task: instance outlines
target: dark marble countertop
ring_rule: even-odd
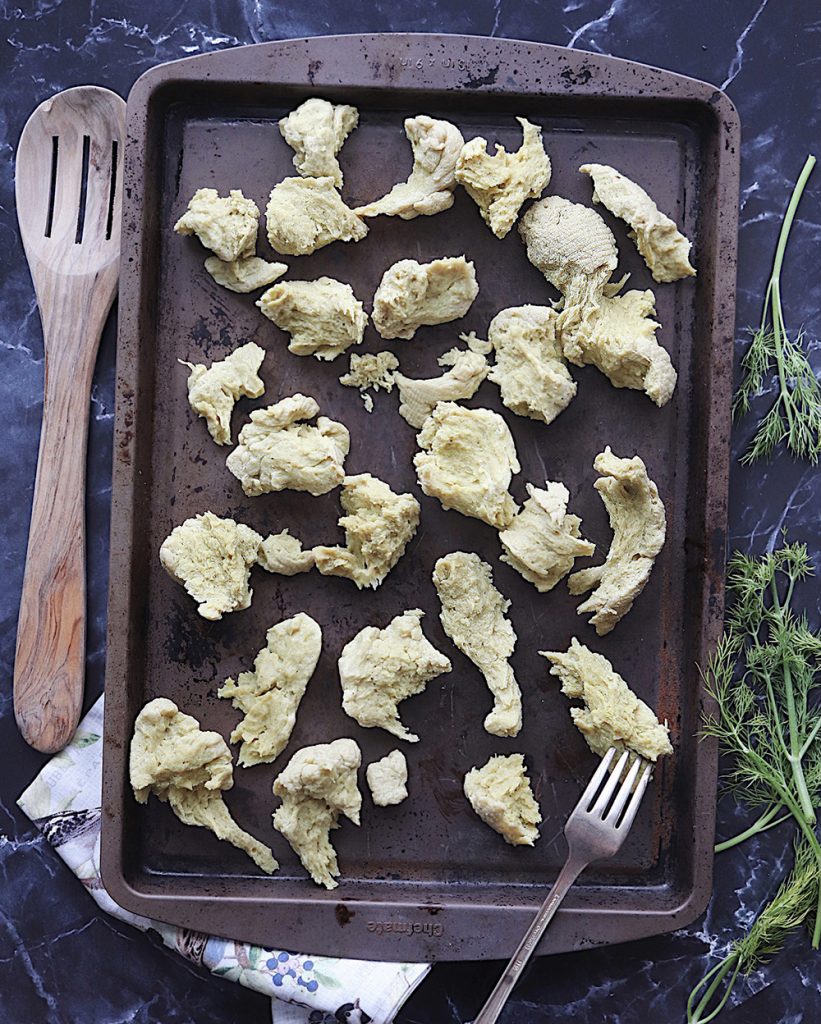
[[[11,674],[41,409],[43,357],[40,324],[13,212],[13,156],[20,131],[33,106],[59,89],[92,81],[126,94],[138,75],[156,63],[216,48],[296,36],[359,31],[444,31],[533,39],[630,58],[708,80],[726,89],[740,111],[744,131],[738,293],[739,348],[743,346],[743,327],[757,320],[781,215],[809,148],[821,148],[821,109],[818,102],[821,13],[816,0],[734,0],[724,5],[701,0],[680,4],[650,0],[468,0],[392,3],[353,1],[338,5],[309,0],[296,4],[250,0],[189,0],[178,5],[149,0],[105,4],[87,0],[24,0],[0,3],[2,26],[0,152],[0,408],[5,410],[0,459],[3,531],[0,601],[0,757],[0,1020],[7,1024],[139,1022],[145,1024],[241,1019],[250,1023],[271,1020],[268,999],[200,971],[147,937],[104,916],[15,806],[15,799],[44,761],[18,738],[12,713]],[[778,829],[717,859],[714,899],[705,917],[677,934],[616,947],[539,960],[519,987],[504,1019],[522,1024],[561,1020],[635,1022],[683,1020],[686,995],[711,962],[748,923],[789,861],[789,835]],[[754,471],[734,464],[731,485],[731,544],[757,552],[777,543],[783,527],[818,551],[821,470],[783,457]],[[113,317],[103,338],[92,396],[88,487],[89,615],[87,704],[101,691],[103,673],[115,333]],[[798,934],[774,961],[739,987],[737,1003],[721,1017],[726,1023],[821,1020],[821,973],[806,936]],[[786,268],[784,300],[788,321],[818,339],[821,326],[821,278],[819,273],[821,171],[816,173],[794,230]],[[496,977],[497,965],[467,963],[437,967],[398,1016],[402,1024],[458,1023],[470,1019]],[[719,836],[735,834],[748,815],[726,798],[719,803]],[[750,424],[742,424],[735,437],[737,453],[746,445]],[[819,614],[817,589],[809,592],[810,614]]]

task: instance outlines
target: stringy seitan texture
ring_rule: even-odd
[[[394,749],[389,754],[367,766],[366,777],[374,804],[381,807],[397,805],[405,800],[408,795],[407,785],[408,775],[408,768],[405,756],[400,750]]]
[[[504,553],[500,559],[514,568],[540,592],[548,592],[572,569],[575,559],[592,555],[596,546],[581,537],[581,519],[566,512],[570,493],[562,483],[548,481],[544,490],[527,483],[526,487],[529,497],[508,528],[500,532],[499,537]]]
[[[440,558],[434,566],[433,580],[441,605],[440,618],[445,631],[455,644],[476,666],[484,677],[494,699],[494,707],[484,720],[485,731],[498,736],[517,736],[522,726],[521,693],[509,661],[517,640],[512,624],[505,614],[511,603],[494,587],[491,567],[476,554],[456,551]]]
[[[550,424],[576,395],[577,387],[567,368],[557,332],[558,313],[549,306],[524,305],[503,310],[494,317],[488,329],[488,340],[495,351],[495,361],[488,378],[499,386],[503,404],[516,414]]]
[[[337,188],[342,188],[343,176],[337,156],[345,140],[358,125],[358,112],[355,107],[344,104],[333,104],[321,98],[313,97],[305,101],[287,116],[279,121],[279,129],[283,138],[294,151],[293,163],[300,177],[330,177]]]
[[[620,751],[628,750],[653,763],[661,756],[672,754],[668,725],[660,723],[651,708],[634,693],[605,657],[592,651],[573,637],[567,652],[538,652],[552,664],[550,672],[561,680],[563,693],[570,698],[584,701],[584,708],[571,708],[570,713],[573,721],[594,753],[602,757],[611,746]]]
[[[233,771],[230,751],[223,738],[216,732],[202,730],[196,719],[179,711],[177,705],[165,698],[157,698],[146,704],[136,718],[129,756],[130,781],[137,801],[144,804],[152,793],[169,804],[176,815],[184,824],[204,827],[244,852],[266,873],[272,874],[278,867],[271,850],[236,824],[222,798],[222,792],[233,787]]]
[[[456,168],[456,178],[476,203],[483,219],[498,238],[504,238],[513,226],[522,205],[528,198],[538,198],[549,183],[551,175],[551,162],[544,149],[541,128],[520,117],[516,117],[523,131],[522,144],[517,151],[509,153],[497,142],[493,156],[487,153],[487,140],[481,137],[473,138],[462,148]]]
[[[338,827],[341,814],[358,826],[360,820],[361,796],[357,783],[357,771],[361,763],[361,753],[355,741],[345,738],[329,743],[306,747],[296,752],[273,784],[273,792],[283,800],[273,817],[273,826],[285,837],[316,884],[332,889],[336,887],[340,872],[336,852],[330,841],[330,831]]]
[[[618,261],[617,244],[608,227],[595,211],[557,196],[550,196],[532,205],[520,220],[519,231],[527,247],[528,258],[562,294],[563,300],[556,326],[564,357],[576,365],[593,364],[602,371],[614,386],[642,390],[660,407],[670,400],[676,383],[676,374],[667,351],[656,342],[655,299],[651,291],[629,291],[622,295],[616,294],[622,285],[608,283]]]
[[[374,295],[372,319],[377,332],[385,339],[411,339],[420,326],[446,323],[464,316],[479,292],[473,263],[460,256],[440,258],[424,265],[411,258],[399,261],[386,270]]]
[[[399,718],[398,705],[407,698],[423,691],[429,681],[451,670],[451,662],[428,641],[421,628],[422,610],[414,609],[397,616],[383,630],[373,626],[364,627],[343,649],[337,666],[343,693],[343,710],[362,726],[368,728],[381,728],[408,742],[418,742],[419,737],[407,729]]]
[[[269,243],[277,253],[292,255],[307,255],[335,241],[359,241],[368,234],[368,226],[343,202],[331,176],[316,177],[287,177],[273,187],[266,209],[266,223]]]
[[[161,546],[159,555],[162,566],[174,580],[183,585],[188,593],[198,604],[198,614],[209,620],[220,620],[223,614],[249,607],[254,592],[249,588],[250,568],[256,563],[262,537],[249,527],[230,519],[223,519],[208,511],[186,520],[174,529]]]
[[[226,461],[227,468],[239,480],[246,495],[252,496],[289,489],[307,492],[315,496],[323,494],[338,486],[344,480],[344,461],[349,451],[350,435],[344,424],[319,415],[315,426],[304,422],[317,416],[320,407],[312,397],[296,394],[263,409],[254,410],[250,417],[251,421],[242,428],[236,448],[230,453]]]
[[[286,264],[279,262],[269,262],[257,256],[245,256],[227,263],[215,256],[211,256],[204,261],[204,267],[216,283],[235,293],[245,294],[270,285],[287,272],[288,268]]]
[[[259,209],[253,200],[245,198],[241,190],[231,190],[227,197],[220,197],[216,189],[203,187],[195,192],[185,212],[174,225],[174,232],[184,236],[195,234],[205,247],[211,249],[220,260],[229,262],[254,255],[259,219]]]
[[[258,564],[267,571],[279,575],[291,576],[309,571],[314,567],[315,561],[312,549],[303,550],[302,542],[297,538],[290,535],[289,531],[285,529],[277,534],[268,535],[261,543],[258,554]]]
[[[340,501],[345,514],[339,519],[339,525],[345,532],[345,546],[319,546],[312,549],[317,569],[324,575],[343,576],[352,580],[359,589],[379,586],[401,557],[417,529],[420,513],[419,502],[409,493],[397,494],[385,483],[369,474],[360,474],[344,478]]]
[[[579,170],[591,177],[594,186],[593,201],[602,204],[615,216],[625,221],[630,228],[629,237],[633,240],[655,280],[662,283],[676,281],[696,274],[689,258],[692,243],[679,231],[674,221],[659,210],[655,202],[644,189],[611,166],[593,163],[580,166]]]
[[[439,402],[425,422],[416,440],[422,450],[413,458],[419,482],[424,494],[438,498],[444,509],[454,509],[467,516],[479,519],[499,529],[507,527],[519,509],[508,490],[513,474],[519,472],[520,468],[513,439],[508,426],[500,415],[488,409],[468,409],[451,402]]]
[[[394,374],[394,380],[398,387],[400,400],[399,413],[412,427],[421,428],[437,404],[444,401],[456,401],[471,398],[488,375],[490,369],[484,356],[468,349],[457,351],[451,368],[437,377],[425,379],[410,378],[398,372]]]
[[[664,545],[666,530],[666,514],[655,483],[649,478],[643,460],[638,456],[628,459],[614,456],[609,447],[594,460],[594,468],[601,475],[594,485],[606,507],[614,535],[604,565],[581,570],[570,576],[568,583],[571,594],[578,595],[592,589],[592,593],[577,609],[579,614],[593,613],[590,621],[600,636],[610,632],[631,607],[649,579],[655,560]]]
[[[231,444],[231,417],[235,403],[242,396],[256,398],[264,393],[264,383],[257,374],[265,356],[265,350],[251,341],[239,347],[224,359],[213,362],[210,367],[180,360],[190,371],[187,383],[189,404],[198,415],[205,418],[209,432],[216,443],[222,445]]]
[[[516,753],[508,755],[493,755],[482,768],[473,767],[465,776],[463,786],[465,794],[476,814],[488,825],[502,836],[508,844],[532,846],[539,837],[538,826],[542,818],[526,772],[523,754]]]
[[[298,356],[314,356],[321,360],[333,360],[351,346],[360,344],[368,321],[363,305],[356,297],[350,285],[327,277],[322,277],[311,281],[282,281],[266,291],[256,303],[264,315],[290,336],[289,351]]]
[[[343,386],[358,388],[367,412],[372,412],[374,405],[372,396],[368,393],[368,389],[391,391],[394,385],[395,371],[399,365],[398,359],[389,350],[376,353],[368,353],[361,355],[352,352],[350,358],[349,371],[338,379]]]
[[[294,727],[298,708],[321,653],[322,633],[318,624],[304,612],[276,624],[267,631],[266,646],[256,655],[253,670],[239,673],[237,678],[229,677],[218,691],[218,697],[232,700],[233,707],[245,715],[230,735],[230,742],[241,744],[238,759],[239,764],[244,767],[273,762],[286,747]]]
[[[433,215],[448,209],[454,202],[453,191],[456,185],[455,168],[464,140],[458,129],[449,122],[420,115],[405,120],[404,129],[413,151],[413,168],[407,181],[396,184],[387,195],[371,203],[356,208],[354,212],[361,217],[374,217],[380,215],[397,216],[407,221],[421,215]]]

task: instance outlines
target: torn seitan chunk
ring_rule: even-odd
[[[400,750],[394,749],[389,754],[377,761],[371,763],[366,770],[366,778],[375,805],[381,807],[397,805],[405,800],[408,795],[407,785],[408,775],[408,768],[405,756]]]
[[[570,712],[573,722],[582,733],[590,749],[602,757],[610,747],[630,751],[654,763],[660,756],[672,754],[668,725],[660,723],[651,708],[634,693],[605,657],[592,651],[573,637],[567,652],[538,652],[552,664],[550,672],[561,680],[563,693],[570,698],[582,700],[585,708],[571,708]]]
[[[292,255],[307,255],[335,241],[358,241],[366,236],[369,227],[344,202],[335,187],[333,176],[317,177],[287,177],[272,188],[266,210],[267,235],[270,244],[277,253]]]
[[[558,314],[549,306],[524,305],[503,310],[492,319],[488,332],[488,339],[495,351],[495,364],[490,368],[489,379],[499,386],[503,403],[516,414],[549,423],[567,406],[576,394],[576,384],[568,371],[557,333]]]
[[[512,476],[520,470],[513,438],[507,425],[500,415],[488,409],[468,409],[451,402],[439,402],[425,422],[416,440],[422,450],[413,458],[419,482],[424,494],[438,498],[445,509],[454,509],[467,516],[479,519],[498,529],[509,525],[519,508],[508,491]]]
[[[169,804],[176,815],[184,824],[203,827],[244,852],[266,873],[272,874],[278,867],[271,850],[236,824],[223,800],[222,793],[233,786],[233,770],[230,751],[223,738],[216,732],[202,730],[196,719],[179,711],[177,705],[165,698],[157,698],[146,704],[136,718],[129,756],[129,776],[136,800],[144,804],[152,793]]]
[[[391,391],[395,381],[395,372],[399,365],[398,359],[390,351],[382,351],[374,354],[368,353],[361,355],[352,352],[350,358],[349,371],[338,379],[343,386],[358,388],[367,412],[372,412],[374,405],[372,396],[368,393],[369,389]]]
[[[321,360],[333,360],[351,346],[361,344],[368,318],[361,303],[356,297],[350,285],[327,277],[321,277],[312,281],[282,281],[266,291],[256,303],[264,315],[290,336],[289,351],[300,356],[312,355]]]
[[[361,796],[357,782],[357,772],[361,762],[361,753],[355,741],[345,738],[328,743],[305,747],[295,753],[286,767],[274,781],[273,792],[283,800],[273,817],[273,826],[285,837],[316,884],[332,889],[338,886],[336,880],[340,873],[336,852],[330,841],[330,832],[339,826],[339,815],[344,815],[357,826],[360,820]]]
[[[306,100],[288,115],[279,121],[279,129],[283,138],[294,151],[293,164],[301,177],[330,177],[336,187],[341,188],[343,177],[337,156],[345,140],[358,125],[358,112],[355,107],[344,104],[333,104],[321,98],[313,97]]]
[[[656,204],[644,189],[611,166],[593,163],[583,165],[578,169],[591,177],[594,185],[593,201],[602,204],[615,216],[625,221],[630,227],[629,237],[633,240],[656,281],[671,282],[697,274],[689,258],[692,243],[678,229],[674,221],[659,210]]]
[[[315,426],[304,422],[317,416],[320,407],[312,397],[296,394],[265,408],[252,411],[251,421],[242,428],[237,446],[228,456],[225,466],[241,482],[244,493],[251,496],[289,489],[307,492],[315,496],[325,493],[340,485],[344,478],[344,461],[349,451],[350,439],[348,429],[341,423],[319,415]]]
[[[288,269],[286,264],[279,262],[269,262],[257,256],[245,256],[227,263],[214,255],[204,261],[204,267],[216,283],[236,293],[246,294],[269,285],[285,274]]]
[[[582,538],[580,533],[581,521],[577,516],[566,513],[570,494],[562,483],[548,481],[545,490],[526,484],[529,497],[508,528],[500,532],[499,537],[504,551],[501,560],[512,566],[540,592],[548,592],[572,569],[575,559],[592,555],[596,546]]]
[[[453,191],[456,185],[455,168],[464,140],[458,129],[447,121],[433,119],[424,114],[404,121],[405,132],[413,150],[413,169],[407,181],[398,183],[381,199],[355,209],[355,213],[361,217],[374,217],[378,215],[397,216],[408,221],[420,215],[432,215],[448,209],[453,203]]]
[[[343,693],[343,710],[362,726],[368,728],[381,728],[404,740],[418,743],[419,737],[408,730],[400,720],[398,706],[400,702],[423,691],[428,682],[451,669],[451,662],[429,642],[421,629],[422,610],[414,609],[397,616],[383,630],[373,626],[364,627],[343,649],[337,665]]]
[[[253,200],[245,198],[241,190],[231,190],[227,197],[220,197],[216,189],[203,188],[196,191],[189,203],[186,211],[174,225],[174,232],[184,236],[195,234],[205,247],[211,249],[220,260],[229,262],[254,255],[259,219],[259,209]]]
[[[397,372],[393,377],[398,386],[400,402],[399,413],[413,427],[420,428],[438,403],[444,401],[455,401],[472,397],[488,374],[489,368],[485,357],[468,349],[459,351],[456,355],[451,369],[436,377],[428,379],[414,379]]]
[[[180,360],[190,371],[187,384],[189,402],[193,410],[206,420],[209,432],[216,443],[222,445],[231,444],[231,416],[236,401],[242,396],[256,398],[264,393],[264,383],[257,374],[265,356],[265,350],[252,342],[241,346],[222,360],[216,361],[209,367]]]
[[[542,818],[527,775],[522,754],[493,755],[482,768],[471,768],[464,778],[464,792],[476,814],[511,845],[525,845],[532,846],[539,837],[538,827]]]
[[[317,569],[324,575],[342,576],[351,579],[359,589],[379,586],[404,553],[418,526],[420,513],[419,503],[411,493],[397,494],[385,483],[369,474],[360,474],[344,478],[340,501],[345,514],[339,519],[339,526],[345,530],[345,546],[320,546],[313,549]]]
[[[521,693],[509,661],[517,639],[512,625],[505,614],[511,603],[494,587],[491,567],[475,554],[456,551],[441,558],[435,563],[433,579],[441,604],[440,616],[444,630],[454,643],[477,667],[484,677],[494,699],[494,707],[484,720],[485,731],[498,736],[517,736],[522,726]]]
[[[184,586],[189,595],[198,603],[198,612],[204,619],[219,620],[223,614],[249,607],[253,593],[248,586],[251,568],[256,562],[262,537],[248,526],[236,522],[232,519],[223,519],[208,511],[187,520],[175,528],[162,544],[159,554],[161,563],[170,576]]]
[[[497,142],[494,155],[487,153],[487,140],[481,137],[473,138],[462,148],[456,168],[456,178],[476,203],[482,217],[498,238],[504,238],[512,227],[525,200],[539,197],[551,179],[551,164],[543,145],[541,128],[517,116],[523,132],[522,144],[517,151],[509,153]]]
[[[273,762],[285,748],[295,725],[297,711],[321,653],[322,633],[318,624],[308,614],[300,613],[276,624],[267,631],[266,646],[256,655],[253,670],[239,673],[237,678],[228,677],[217,693],[220,698],[231,699],[234,707],[245,716],[230,735],[230,742],[241,744],[238,760],[243,767]]]
[[[304,550],[302,543],[298,538],[290,535],[289,531],[285,529],[277,534],[270,535],[261,542],[257,558],[258,564],[267,571],[279,575],[291,576],[309,571],[314,567],[315,561],[314,555],[311,549]]]
[[[385,339],[412,339],[419,326],[440,324],[464,317],[479,292],[473,264],[461,256],[440,258],[424,265],[411,258],[399,261],[386,270],[374,295],[372,319],[375,329]]]
[[[599,635],[607,634],[630,609],[648,581],[654,562],[664,544],[666,531],[665,510],[655,483],[649,479],[643,460],[638,456],[628,459],[614,456],[608,446],[594,461],[594,468],[602,476],[594,484],[606,507],[614,535],[604,564],[575,572],[568,581],[571,594],[578,595],[592,589],[592,594],[577,608],[578,614],[593,613],[590,621]]]
[[[670,400],[676,383],[676,374],[667,351],[656,342],[655,299],[651,291],[630,291],[618,296],[619,284],[610,284],[609,279],[617,264],[618,254],[614,237],[600,216],[591,209],[553,195],[534,204],[521,219],[519,230],[526,244],[529,259],[564,296],[556,324],[557,332],[564,357],[576,365],[592,364],[601,370],[615,386],[642,390],[660,407]]]

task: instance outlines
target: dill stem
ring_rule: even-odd
[[[741,966],[741,959],[738,950],[733,950],[728,956],[708,972],[692,991],[688,1000],[687,1011],[687,1018],[688,1024],[706,1024],[717,1016],[723,1008],[731,993]],[[727,984],[723,995],[717,1006],[706,1016],[702,1016],[708,1007],[711,1000],[731,969],[733,972]],[[695,1009],[692,1009],[692,1003],[701,987],[709,981],[709,985]]]
[[[802,765],[801,749],[795,703],[795,697],[792,676],[786,654],[782,654],[782,668],[784,679],[784,688],[787,707],[790,748],[787,754],[800,804],[801,816],[809,825],[814,825],[817,820],[806,782]],[[784,627],[784,609],[779,598],[776,580],[774,576],[770,583],[773,606],[778,616],[780,625]],[[772,698],[772,687],[768,677],[767,683],[769,692]]]
[[[740,844],[755,835],[780,824],[792,816],[787,814],[773,820],[782,808],[780,804],[774,803],[751,825],[745,830],[731,838],[715,845],[714,852],[717,854]]]

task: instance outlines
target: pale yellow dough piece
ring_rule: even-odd
[[[414,609],[395,617],[384,630],[373,626],[364,627],[343,649],[337,665],[343,693],[343,710],[360,725],[367,728],[381,728],[404,740],[418,743],[419,737],[408,730],[399,719],[398,704],[407,698],[423,691],[429,681],[443,673],[451,671],[451,662],[433,646],[424,635],[421,626],[422,610]]]
[[[342,423],[319,416],[315,426],[302,422],[317,416],[320,405],[312,398],[298,393],[263,409],[253,410],[250,422],[241,429],[237,446],[226,459],[226,467],[239,480],[246,495],[252,496],[288,489],[307,492],[315,496],[326,493],[342,483],[344,476],[344,461],[350,446],[349,432]]]
[[[417,529],[420,513],[419,504],[411,493],[397,494],[385,483],[368,473],[345,477],[340,500],[345,513],[338,522],[345,531],[346,546],[320,546],[313,549],[317,569],[323,574],[350,578],[360,590],[365,587],[377,588],[401,557]]]
[[[359,389],[365,408],[369,413],[373,411],[373,397],[367,393],[368,389],[392,391],[395,380],[394,372],[400,363],[393,353],[385,350],[374,354],[368,353],[361,355],[351,353],[349,371],[338,379],[343,386]]]
[[[307,255],[335,241],[359,241],[367,235],[368,227],[343,201],[335,187],[333,176],[317,177],[287,177],[273,187],[266,210],[267,235],[272,248],[278,253],[292,255]]]
[[[350,285],[327,277],[321,277],[313,281],[290,281],[277,284],[264,293],[256,303],[265,316],[290,335],[289,351],[300,356],[313,355],[320,360],[333,360],[352,345],[361,343],[368,318],[361,303],[356,298]]]
[[[439,402],[466,399],[473,396],[489,372],[489,367],[484,356],[469,350],[456,351],[452,369],[437,377],[428,379],[413,379],[396,372],[394,378],[399,390],[400,403],[399,413],[412,427],[421,428],[427,418]]]
[[[397,216],[408,221],[420,215],[432,215],[448,209],[453,203],[453,191],[456,185],[455,168],[464,140],[458,129],[447,121],[433,119],[424,114],[404,121],[405,134],[412,145],[414,164],[408,181],[396,184],[388,194],[376,201],[355,209],[357,215],[363,217],[382,215]]]
[[[581,699],[585,708],[572,708],[570,713],[574,723],[582,733],[590,749],[602,757],[610,747],[616,747],[619,751],[628,750],[652,762],[672,752],[667,725],[659,722],[651,708],[634,693],[605,657],[592,651],[573,637],[567,652],[538,652],[552,664],[550,672],[562,681],[562,692],[571,699]]]
[[[164,698],[157,698],[146,704],[136,718],[129,759],[130,780],[137,802],[146,803],[151,792],[169,805],[183,823],[207,828],[217,836],[247,853],[262,870],[271,875],[278,867],[271,850],[236,824],[222,798],[222,792],[233,787],[233,770],[229,748],[219,733],[201,730],[197,719],[181,712],[173,702]]]
[[[439,559],[434,567],[433,580],[442,606],[440,616],[444,630],[454,643],[477,667],[484,677],[494,698],[494,707],[484,720],[485,731],[498,736],[517,736],[522,726],[521,693],[508,659],[512,655],[517,639],[512,625],[505,614],[511,603],[494,587],[491,567],[474,553],[454,552]]]
[[[629,237],[633,240],[656,281],[671,282],[697,274],[689,259],[692,243],[679,231],[674,221],[659,210],[656,204],[644,189],[611,166],[594,163],[580,166],[579,171],[591,176],[594,186],[593,201],[602,204],[615,216],[625,221],[630,227]]]
[[[206,420],[209,432],[216,443],[222,445],[231,444],[231,416],[236,401],[242,396],[257,398],[264,393],[264,384],[257,374],[265,356],[265,350],[251,341],[238,348],[223,360],[215,361],[209,368],[202,364],[194,364],[180,360],[190,371],[187,384],[189,402],[193,410]]]
[[[570,494],[562,483],[547,481],[545,490],[526,484],[529,497],[509,527],[498,535],[504,552],[500,559],[514,568],[540,592],[548,592],[572,569],[575,559],[592,555],[595,550],[595,545],[583,539],[580,532],[581,521],[577,516],[566,513]]]
[[[309,571],[314,567],[315,561],[312,549],[303,550],[302,542],[297,538],[290,535],[287,529],[277,534],[270,535],[262,541],[258,554],[258,562],[260,566],[269,572],[281,575],[290,576]]]
[[[361,796],[357,783],[357,771],[361,763],[361,753],[355,741],[345,738],[328,743],[305,747],[295,753],[286,767],[274,781],[273,793],[282,798],[282,803],[273,816],[273,826],[285,837],[316,884],[332,889],[338,886],[336,880],[340,873],[336,853],[330,841],[330,831],[338,827],[340,813],[359,826],[361,803]]]
[[[407,785],[408,773],[407,761],[404,754],[399,749],[395,749],[381,759],[368,765],[366,772],[367,782],[375,805],[384,807],[396,805],[404,801],[408,795]]]
[[[247,608],[250,604],[253,592],[248,585],[251,567],[255,564],[262,537],[252,529],[231,519],[222,519],[209,511],[187,520],[175,528],[162,544],[159,554],[161,563],[170,576],[185,587],[190,596],[198,603],[198,612],[204,619],[219,620],[226,613]]]
[[[575,396],[577,387],[567,368],[557,333],[558,314],[549,306],[524,305],[503,310],[494,317],[489,327],[488,338],[496,353],[495,364],[490,368],[489,379],[499,386],[503,403],[516,414],[550,424]]]
[[[343,185],[343,175],[337,159],[337,155],[346,139],[358,124],[358,112],[355,107],[343,104],[335,105],[323,99],[314,97],[305,101],[287,116],[279,121],[279,129],[282,136],[295,153],[293,163],[300,176],[307,177],[330,177],[337,188]]]
[[[297,711],[320,655],[322,643],[322,633],[318,624],[307,614],[301,613],[276,624],[267,631],[266,646],[256,656],[253,670],[240,673],[236,679],[229,677],[218,691],[219,698],[232,699],[233,707],[243,712],[244,717],[231,734],[230,742],[241,743],[238,761],[243,767],[273,762],[285,748],[295,725]]]
[[[227,263],[215,256],[207,258],[204,263],[205,269],[218,284],[233,292],[245,294],[270,285],[287,272],[288,268],[286,264],[278,262],[269,262],[256,256],[242,257]]]
[[[593,588],[593,593],[577,609],[579,614],[593,612],[590,622],[600,636],[610,632],[621,618],[628,612],[648,581],[655,559],[663,547],[666,531],[665,509],[655,484],[648,476],[643,460],[638,456],[628,459],[614,456],[609,447],[594,460],[594,468],[602,476],[594,484],[606,507],[614,535],[604,564],[574,573],[568,580],[570,593],[578,596]]]
[[[509,845],[533,845],[539,837],[538,826],[543,820],[526,772],[523,754],[493,755],[482,768],[472,768],[466,775],[464,781],[464,792],[476,814],[488,825],[502,836]]]
[[[216,189],[203,188],[196,191],[189,203],[186,211],[174,226],[174,232],[184,236],[195,234],[203,245],[212,250],[221,261],[229,262],[253,255],[256,244],[259,216],[259,209],[253,200],[245,198],[241,190],[231,190],[228,197],[220,197]]]
[[[420,326],[440,324],[464,317],[479,292],[473,263],[460,256],[437,259],[427,264],[421,264],[411,258],[399,261],[386,270],[375,293],[372,316],[374,327],[383,338],[411,339]]]
[[[456,168],[456,180],[463,186],[479,208],[481,216],[498,238],[504,238],[512,227],[525,200],[539,197],[551,179],[551,162],[544,149],[542,138],[542,129],[523,118],[517,117],[523,132],[522,146],[515,152],[510,154],[497,142],[493,156],[487,154],[487,140],[481,137],[472,139],[462,147]]]
[[[414,461],[420,486],[425,494],[439,499],[445,509],[454,509],[467,516],[479,519],[499,529],[509,525],[519,508],[508,491],[512,476],[520,470],[513,438],[507,425],[500,415],[488,409],[468,409],[451,402],[440,402],[426,420],[416,440],[423,450],[415,455]]]
[[[592,364],[604,372],[615,386],[643,390],[659,407],[668,402],[676,385],[676,374],[667,351],[658,344],[654,334],[660,325],[651,318],[655,311],[655,299],[651,291],[631,291],[618,296],[619,284],[609,284],[609,279],[617,264],[618,254],[614,237],[600,216],[591,209],[556,196],[550,196],[534,204],[521,219],[519,229],[527,247],[528,258],[562,294],[564,300],[556,323],[558,336],[564,357],[576,365]]]

